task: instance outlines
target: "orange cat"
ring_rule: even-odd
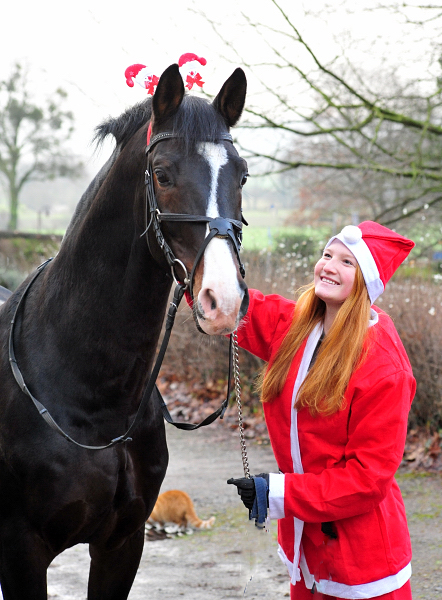
[[[147,522],[152,525],[154,523],[159,523],[162,525],[167,522],[171,522],[185,528],[189,526],[201,529],[210,529],[216,520],[214,516],[207,520],[202,520],[196,515],[192,500],[186,492],[179,490],[171,490],[160,494],[157,500],[153,510]]]

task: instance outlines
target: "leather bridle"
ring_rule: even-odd
[[[192,299],[194,272],[209,242],[215,237],[219,237],[231,240],[238,259],[240,272],[244,278],[245,272],[239,254],[241,243],[242,221],[220,217],[212,218],[206,216],[160,212],[155,196],[149,154],[153,146],[160,141],[176,137],[173,133],[164,132],[153,136],[146,149],[147,167],[145,175],[146,191],[146,229],[144,233],[149,245],[148,234],[149,229],[152,225],[157,241],[171,269],[176,286],[166,319],[165,333],[153,368],[144,390],[138,409],[132,422],[124,434],[112,439],[108,444],[93,446],[80,443],[75,440],[59,426],[47,409],[31,392],[26,384],[16,358],[14,341],[15,325],[19,314],[23,309],[28,292],[34,282],[52,260],[48,260],[37,268],[18,300],[12,317],[9,338],[9,361],[13,375],[20,388],[32,401],[41,416],[52,429],[67,440],[75,445],[88,450],[104,450],[132,440],[131,435],[143,417],[151,396],[155,395],[166,421],[179,429],[192,430],[210,424],[218,417],[222,418],[229,402],[232,359],[232,344],[233,336],[230,336],[229,367],[228,383],[226,398],[218,409],[198,424],[174,422],[156,385],[156,381],[166,351],[178,306],[186,290],[189,289]],[[205,222],[209,224],[209,232],[197,254],[190,275],[181,261],[176,258],[163,236],[160,225],[162,221],[181,222]],[[183,284],[177,281],[175,270],[177,265],[184,269],[185,276]],[[220,135],[219,140],[233,141],[229,133]],[[147,225],[147,214],[150,213],[150,220]]]
[[[147,165],[145,173],[146,203],[146,229],[144,233],[149,246],[148,232],[152,226],[158,244],[172,272],[174,280],[178,282],[176,271],[177,266],[183,269],[184,275],[183,282],[188,288],[193,302],[193,286],[195,271],[210,241],[215,237],[231,240],[239,264],[239,270],[243,278],[245,277],[245,269],[240,258],[240,251],[242,239],[242,229],[243,223],[248,225],[242,216],[242,221],[221,217],[214,218],[203,215],[197,215],[161,212],[157,203],[154,186],[150,154],[154,146],[161,141],[180,138],[172,132],[163,132],[153,136],[146,147]],[[165,239],[161,229],[161,222],[181,222],[208,223],[209,232],[199,249],[191,270],[190,275],[184,264],[176,257]],[[232,137],[228,132],[218,135],[218,141],[228,141],[233,143]]]

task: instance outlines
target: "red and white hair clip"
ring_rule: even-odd
[[[202,89],[204,82],[200,73],[201,67],[207,65],[207,59],[200,57],[193,53],[185,53],[180,56],[178,63],[180,72],[186,87],[190,92],[194,85]],[[125,73],[126,82],[129,87],[134,87],[135,82],[146,90],[148,94],[153,95],[156,87],[159,81],[159,77],[154,74],[153,71],[144,64],[136,63],[126,68]],[[149,144],[151,133],[151,124],[149,124],[147,136],[147,144]]]
[[[153,73],[153,71],[145,65],[136,63],[130,66],[125,70],[126,83],[130,87],[134,87],[134,82],[135,82],[145,89],[149,95],[153,95],[156,87],[159,81],[159,77]]]
[[[202,67],[207,64],[206,59],[193,53],[185,53],[180,56],[178,63],[180,72],[186,87],[190,91],[194,86],[202,88],[204,83],[200,72]],[[159,81],[159,77],[148,67],[144,64],[136,63],[126,68],[125,73],[126,82],[129,87],[134,87],[135,82],[145,89],[149,95],[153,95],[156,87]]]
[[[193,53],[185,53],[179,58],[178,65],[186,87],[190,90],[195,85],[201,88],[205,82],[203,81],[200,73],[201,67],[207,65],[207,59],[200,57]]]

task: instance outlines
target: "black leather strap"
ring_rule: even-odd
[[[191,293],[194,272],[199,261],[210,240],[216,236],[231,239],[237,255],[242,276],[246,275],[240,259],[240,250],[242,223],[248,224],[242,216],[242,222],[238,220],[218,217],[214,218],[198,215],[160,213],[156,202],[153,181],[148,160],[145,176],[146,192],[146,231],[141,235],[145,235],[149,246],[148,229],[153,225],[157,241],[165,256],[175,278],[174,270],[178,262],[185,270],[184,265],[176,258],[162,235],[159,221],[192,222],[208,222],[210,232],[199,251],[193,267],[190,279],[183,284],[177,283],[169,311],[167,316],[165,332],[158,356],[145,388],[141,401],[134,419],[126,432],[122,435],[112,440],[108,444],[99,446],[91,446],[79,443],[70,437],[56,422],[41,402],[32,395],[25,382],[16,359],[14,347],[14,337],[15,321],[29,289],[51,259],[40,265],[26,287],[16,306],[11,323],[9,339],[9,359],[13,375],[21,390],[30,397],[40,414],[51,428],[67,440],[80,447],[91,450],[100,450],[110,448],[117,444],[132,440],[130,436],[141,420],[153,391],[160,401],[164,417],[166,421],[182,429],[195,429],[213,422],[218,416],[222,417],[227,406],[230,392],[232,346],[230,346],[228,391],[226,399],[220,408],[202,422],[196,425],[185,423],[174,423],[155,384],[166,351],[178,306],[189,283]],[[146,156],[154,145],[160,141],[178,137],[172,132],[162,132],[152,137],[146,151]],[[228,132],[218,135],[218,140],[233,142],[232,136]],[[148,224],[148,213],[150,213],[150,219]]]
[[[175,422],[172,418],[165,402],[156,385],[152,395],[157,397],[157,402],[159,402],[163,415],[164,419],[170,424],[181,430],[194,430],[210,424],[215,421],[218,417],[222,419],[225,411],[228,405],[229,396],[227,396],[220,407],[214,412],[198,424],[194,424],[185,422]]]
[[[14,347],[14,327],[18,313],[30,288],[36,279],[51,260],[51,258],[38,268],[30,280],[16,306],[11,323],[9,339],[9,360],[13,375],[20,388],[32,401],[41,416],[52,429],[68,441],[82,448],[90,450],[103,450],[131,440],[131,435],[142,419],[152,394],[160,402],[164,417],[168,422],[177,427],[188,430],[195,429],[212,423],[218,416],[222,416],[227,406],[229,395],[229,389],[225,400],[220,408],[198,425],[194,425],[186,423],[176,423],[172,420],[165,404],[155,384],[166,352],[178,307],[187,286],[180,284],[176,286],[166,319],[165,332],[155,364],[147,383],[136,414],[130,426],[124,434],[113,439],[108,444],[96,446],[82,444],[76,441],[60,427],[43,404],[32,394],[26,384],[16,359]],[[229,366],[229,383],[231,378]]]
[[[214,218],[202,215],[197,215],[174,213],[158,213],[157,217],[159,221],[182,222],[205,222],[210,223]],[[221,219],[230,223],[234,226],[239,230],[242,230],[242,222],[234,219],[221,217],[215,217]]]
[[[227,390],[226,397],[221,406],[213,413],[207,417],[201,422],[198,424],[193,424],[185,422],[175,422],[172,418],[166,404],[157,386],[155,386],[153,394],[157,399],[158,404],[159,402],[165,421],[179,429],[186,430],[194,430],[212,423],[218,418],[223,419],[226,410],[230,399],[230,388],[232,364],[232,352],[233,350],[232,337],[230,337],[229,354],[229,366]]]
[[[162,132],[155,135],[150,138],[149,144],[146,148],[145,152],[147,153],[152,150],[153,146],[160,141],[164,141],[164,140],[176,138],[181,137],[171,132]],[[217,141],[228,141],[233,143],[233,139],[230,133],[227,132],[217,135]]]

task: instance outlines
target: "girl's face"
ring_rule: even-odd
[[[336,238],[324,252],[322,258],[317,262],[314,271],[315,294],[324,301],[329,308],[335,307],[339,308],[349,295],[353,287],[357,266],[357,262],[354,256],[348,248]]]

